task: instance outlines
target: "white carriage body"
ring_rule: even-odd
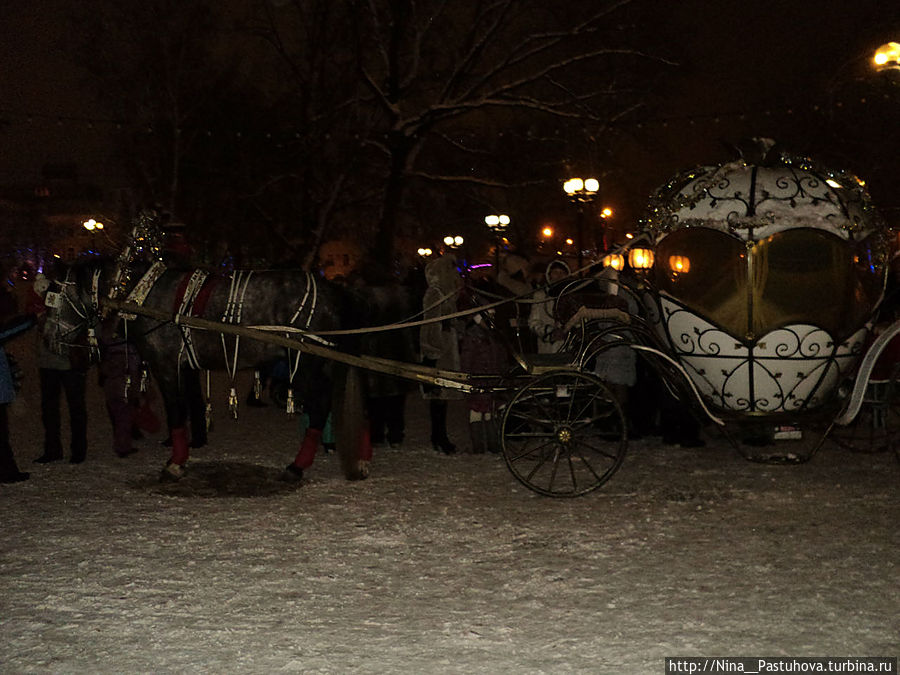
[[[760,167],[741,161],[680,174],[658,192],[650,206],[644,228],[655,249],[655,261],[649,277],[651,291],[644,297],[652,324],[708,402],[722,411],[762,416],[820,408],[833,398],[839,384],[852,376],[867,345],[873,320],[884,291],[887,261],[885,228],[860,180],[850,174],[822,172],[809,161],[783,159]]]

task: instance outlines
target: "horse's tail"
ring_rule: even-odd
[[[372,454],[368,423],[364,409],[364,388],[361,374],[358,368],[335,364],[333,392],[332,422],[337,450],[344,473],[348,480],[359,480],[367,477]]]

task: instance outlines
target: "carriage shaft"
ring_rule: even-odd
[[[105,308],[115,310],[126,314],[139,315],[196,329],[244,337],[280,346],[347,365],[415,381],[468,392],[480,391],[481,387],[469,383],[470,376],[464,373],[439,369],[372,356],[350,354],[299,339],[276,334],[258,329],[215,321],[111,299],[101,301]]]

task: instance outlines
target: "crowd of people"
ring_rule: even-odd
[[[428,286],[423,299],[423,319],[445,318],[441,321],[424,325],[420,334],[420,349],[425,365],[474,374],[506,374],[513,366],[513,350],[553,355],[574,348],[572,334],[585,301],[593,307],[614,312],[594,317],[597,332],[643,312],[634,293],[620,281],[614,269],[596,266],[574,271],[561,259],[532,264],[523,256],[511,254],[500,260],[496,270],[491,265],[465,268],[449,253],[429,262],[424,270]],[[605,349],[588,363],[589,369],[607,384],[625,411],[630,439],[658,434],[664,443],[695,447],[705,444],[700,435],[700,424],[667,390],[627,346]],[[501,401],[487,393],[465,394],[469,425],[469,446],[474,453],[499,452]],[[446,412],[447,400],[464,396],[456,390],[423,386],[423,394],[429,401],[432,447],[444,453],[454,452],[459,441],[447,435]],[[485,312],[471,313],[478,305],[495,305]]]

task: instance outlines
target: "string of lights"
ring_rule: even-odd
[[[722,124],[731,122],[780,117],[795,117],[808,114],[823,114],[852,105],[868,105],[879,99],[890,100],[896,97],[889,92],[870,96],[839,99],[828,104],[810,103],[805,105],[773,106],[750,110],[710,111],[617,120],[608,126],[620,128],[668,127],[678,125],[694,125],[700,123]],[[107,132],[111,126],[117,130],[141,131],[150,135],[158,130],[152,123],[97,116],[75,116],[12,110],[0,108],[0,129],[3,124],[25,124],[32,125],[44,123],[56,126],[69,126]],[[279,142],[304,136],[301,131],[291,129],[265,130],[231,129],[226,132],[194,126],[193,131],[198,131],[208,136],[241,138],[250,137],[271,139]]]

